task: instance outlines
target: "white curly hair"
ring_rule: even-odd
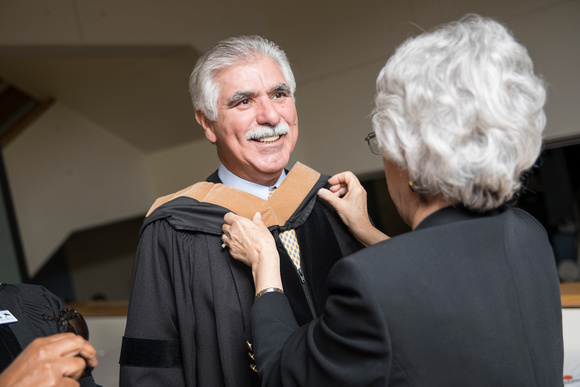
[[[512,198],[521,188],[522,174],[534,164],[541,150],[545,118],[543,108],[546,97],[543,81],[534,74],[532,61],[524,47],[516,41],[504,26],[494,20],[474,15],[468,15],[458,21],[409,39],[400,46],[381,71],[376,82],[377,91],[372,119],[375,132],[384,156],[407,170],[416,191],[425,195],[441,195],[450,203],[463,205],[473,210],[484,211],[497,207]]]

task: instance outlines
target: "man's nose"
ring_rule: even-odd
[[[280,122],[281,116],[277,108],[271,99],[266,99],[260,103],[258,114],[256,118],[258,124],[263,125],[272,125],[272,126],[276,125]]]

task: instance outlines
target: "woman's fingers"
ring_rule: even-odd
[[[264,223],[262,222],[261,213],[257,212],[254,216],[253,218],[253,222],[259,226],[263,226],[262,225],[265,227]]]
[[[223,233],[222,240],[229,249],[230,255],[236,259],[252,267],[256,264],[258,260],[264,256],[277,256],[277,252],[274,240],[270,232],[261,220],[261,214],[256,213],[252,220],[231,213],[227,213],[224,217],[224,224],[222,228]]]
[[[77,357],[90,366],[95,368],[98,364],[96,349],[87,341],[80,336],[70,333],[63,333],[37,339],[31,344],[40,347],[44,346],[45,350],[39,353],[49,356],[56,355],[63,357]]]
[[[343,222],[349,229],[354,236],[365,245],[368,246],[388,238],[389,237],[373,227],[368,214],[367,203],[367,195],[365,190],[355,175],[351,172],[345,172],[334,175],[329,179],[330,189],[320,189],[318,192],[319,197],[328,202],[337,212]]]
[[[86,364],[85,360],[81,357],[77,356],[73,356],[71,357],[67,357],[63,359],[60,363],[61,371],[63,376],[71,378],[78,380],[81,376],[86,368]]]
[[[32,386],[36,387],[43,386],[79,386],[74,379],[80,378],[87,364],[95,367],[98,363],[95,349],[85,340],[81,337],[71,333],[65,333],[38,338],[27,346],[24,350],[0,376],[0,386]]]
[[[98,366],[98,362],[96,349],[91,345],[88,341],[84,340],[83,344],[80,348],[78,352],[78,355],[85,359],[87,365],[94,368],[94,367]]]
[[[38,339],[36,344],[39,348],[44,347],[39,351],[40,361],[44,359],[48,361],[52,358],[63,358],[59,363],[64,376],[72,377],[76,379],[80,378],[86,366],[95,367],[98,365],[97,354],[95,348],[87,341],[80,336],[70,333],[64,333],[62,334],[54,335]]]
[[[331,191],[329,189],[321,188],[317,193],[319,197],[320,197],[336,208],[340,201],[340,198],[337,196]]]

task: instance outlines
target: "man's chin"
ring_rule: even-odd
[[[282,160],[277,162],[272,162],[254,166],[254,173],[256,177],[260,177],[262,179],[267,179],[278,178],[282,172],[282,170],[286,167],[287,161],[284,163]]]

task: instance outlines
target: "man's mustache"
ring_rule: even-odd
[[[261,138],[287,134],[289,131],[289,124],[281,122],[274,126],[259,126],[247,132],[245,136],[246,140],[256,140]]]

